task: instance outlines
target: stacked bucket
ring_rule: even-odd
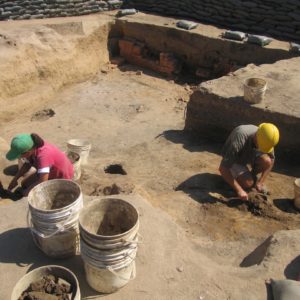
[[[137,210],[129,203],[120,199],[97,199],[81,211],[79,219],[80,237],[81,255],[83,259],[87,282],[94,290],[104,293],[112,293],[125,285],[131,280],[135,278],[135,260],[137,252],[139,223]]]
[[[79,253],[79,246],[84,265],[87,283],[95,290],[102,293],[111,293],[119,289],[135,278],[135,259],[137,254],[138,242],[139,218],[137,210],[129,202],[119,199],[112,198],[96,199],[83,209],[83,199],[81,190],[79,185],[73,181],[61,179],[56,179],[41,183],[31,190],[28,197],[29,209],[28,220],[35,244],[47,255],[56,258],[70,257]]]
[[[55,179],[41,183],[31,190],[28,196],[29,209],[28,220],[29,226],[31,230],[35,244],[48,256],[56,258],[63,258],[72,256],[79,252],[79,235],[78,220],[80,211],[83,206],[83,199],[80,186],[76,183],[72,181],[61,179]]]

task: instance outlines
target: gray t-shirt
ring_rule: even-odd
[[[257,131],[258,127],[254,125],[240,125],[233,130],[227,139],[224,145],[222,150],[222,154],[223,158],[221,164],[226,167],[229,168],[235,163],[243,165],[251,164],[253,165],[258,151],[255,145],[254,141],[254,137]]]

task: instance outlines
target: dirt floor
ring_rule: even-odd
[[[259,245],[278,230],[291,230],[299,228],[300,222],[299,213],[293,208],[293,179],[300,176],[298,167],[278,162],[267,182],[271,195],[267,200],[249,203],[240,202],[222,180],[217,171],[220,160],[220,144],[193,137],[183,131],[186,106],[192,91],[189,85],[180,85],[155,73],[125,64],[120,67],[103,61],[100,70],[88,80],[62,88],[57,93],[56,88],[51,89],[51,97],[45,97],[43,101],[33,101],[30,107],[30,97],[24,96],[26,107],[16,102],[10,102],[8,112],[14,111],[13,116],[2,110],[2,131],[0,145],[1,154],[6,152],[11,137],[20,132],[35,132],[66,151],[66,141],[73,138],[86,138],[92,145],[88,165],[83,167],[80,182],[84,195],[92,197],[115,194],[126,194],[128,199],[137,194],[144,199],[143,208],[149,210],[145,219],[147,226],[152,226],[161,233],[156,237],[167,240],[156,241],[155,232],[144,231],[142,235],[153,234],[152,238],[146,237],[149,243],[154,238],[154,244],[164,253],[158,257],[162,272],[157,281],[152,277],[161,270],[154,269],[146,262],[149,251],[143,250],[137,260],[138,274],[146,281],[149,272],[149,283],[139,280],[135,289],[135,280],[115,295],[106,296],[110,299],[124,298],[129,299],[266,299],[267,295],[263,280],[270,276],[279,279],[285,277],[282,270],[296,255],[295,248],[280,252],[282,260],[277,268],[273,266],[267,271],[253,264],[256,269],[249,272],[240,266],[243,260]],[[12,230],[24,225],[24,199],[15,203],[8,199],[1,199],[0,208],[5,214],[15,211],[14,219],[20,214],[21,221],[10,222],[10,229],[3,223],[8,217],[2,219],[1,230]],[[0,178],[6,187],[17,167],[1,157],[0,167],[4,171]],[[0,265],[1,273],[16,271],[16,261],[2,259]],[[168,268],[168,257],[173,250],[169,245],[174,245],[173,259],[180,261],[175,275]],[[1,291],[3,299],[8,299],[15,280],[14,275],[10,273],[6,291]],[[293,244],[298,231],[291,231],[287,240]],[[91,293],[83,282],[83,297],[89,297]],[[177,278],[182,269],[186,271],[184,280]],[[34,99],[38,99],[39,92],[30,91]],[[4,104],[8,96],[3,94],[1,100]],[[182,268],[180,256],[185,251]],[[29,262],[34,262],[35,250]],[[208,277],[199,285],[203,277]],[[256,263],[261,263],[263,256]],[[14,267],[9,268],[7,262]]]

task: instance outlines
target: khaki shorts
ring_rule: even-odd
[[[231,167],[230,170],[231,173],[234,179],[238,178],[238,177],[247,172],[250,172],[247,166],[234,163]]]

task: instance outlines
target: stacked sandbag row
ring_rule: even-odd
[[[287,0],[283,1],[279,0],[254,0],[250,1],[238,0],[166,0],[162,1],[156,0],[126,0],[123,6],[127,8],[134,8],[141,11],[147,11],[164,15],[174,16],[182,18],[190,18],[209,23],[224,26],[232,29],[261,34],[268,35],[289,40],[296,41],[300,41],[300,1],[294,0]]]
[[[115,0],[24,0],[16,0],[12,1],[0,1],[0,20],[11,20],[34,19],[38,19],[56,17],[60,17],[75,16],[91,14],[103,11],[111,10],[116,9],[121,7],[123,1]]]

